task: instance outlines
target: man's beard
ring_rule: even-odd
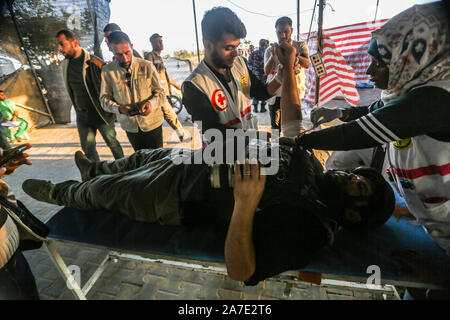
[[[123,68],[128,69],[131,64],[132,63],[128,63],[128,66],[127,63],[123,62],[119,62],[119,65]]]
[[[330,171],[325,172],[321,180],[320,187],[324,195],[327,199],[328,204],[335,206],[341,204],[345,201],[345,192],[343,192],[342,188],[346,181],[346,178],[333,174],[333,170],[328,170]]]
[[[75,50],[72,50],[72,51],[64,53],[62,53],[63,55],[66,59],[72,59],[74,58],[76,53]]]
[[[226,64],[224,59],[222,59],[216,51],[215,48],[212,52],[211,58],[212,64],[213,62],[214,67],[219,68],[229,68],[232,67]]]

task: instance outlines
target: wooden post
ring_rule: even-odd
[[[319,0],[319,9],[318,30],[318,47],[317,51],[322,57],[322,52],[323,38],[322,34],[323,30],[323,14],[324,8],[326,4],[326,0]],[[319,97],[320,91],[320,78],[316,76],[315,97],[315,104],[318,105],[320,101],[320,95]]]

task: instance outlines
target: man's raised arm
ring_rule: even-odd
[[[281,127],[283,136],[294,137],[299,134],[301,126],[301,120],[302,120],[300,99],[294,72],[294,67],[296,55],[296,49],[291,45],[285,42],[282,43],[282,44],[276,47],[276,53],[279,60],[283,66],[282,75],[282,93],[280,106],[281,108]]]

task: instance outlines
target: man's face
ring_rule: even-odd
[[[233,35],[234,34],[224,33],[221,40],[216,43],[215,44],[209,41],[209,46],[211,46],[211,58],[212,62],[216,68],[231,68],[233,64],[235,59],[238,55],[238,47],[240,44],[240,39]]]
[[[328,176],[328,183],[332,184],[337,188],[344,192],[347,196],[354,197],[359,197],[360,199],[354,200],[350,203],[346,203],[347,208],[342,212],[342,216],[337,217],[339,223],[343,226],[347,226],[350,224],[361,222],[361,210],[358,208],[364,208],[368,203],[369,197],[373,195],[374,189],[370,180],[362,176],[342,171],[329,171],[324,174]],[[343,199],[340,201],[349,201],[349,200]]]
[[[279,44],[283,43],[284,42],[288,42],[291,40],[291,36],[293,31],[293,29],[289,24],[285,24],[283,25],[278,25],[276,28],[276,32]]]
[[[351,173],[346,172],[337,170],[325,173],[336,183],[336,185],[349,196],[354,197],[367,197],[373,194],[373,188],[371,182],[366,178],[362,176]]]
[[[163,42],[162,37],[159,37],[152,41],[152,46],[155,51],[162,51],[164,47],[163,44]]]
[[[377,59],[372,58],[372,62],[369,66],[366,72],[366,74],[370,75],[370,80],[375,83],[376,87],[380,88],[381,89],[387,89],[388,87],[389,74],[389,70],[387,66],[384,62],[376,60]]]
[[[4,92],[0,92],[0,101],[2,101],[6,99],[6,96]]]
[[[121,67],[128,69],[131,64],[132,60],[133,47],[127,42],[126,41],[116,44],[111,44],[112,53],[113,53],[115,58],[118,62]]]
[[[60,53],[66,58],[68,59],[72,59],[75,57],[76,53],[76,49],[79,45],[77,40],[68,40],[64,34],[63,34],[57,37],[57,48]]]

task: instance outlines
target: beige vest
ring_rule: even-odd
[[[232,96],[206,64],[204,60],[202,61],[186,80],[192,83],[202,92],[207,96],[211,103],[211,107],[218,114],[220,123],[230,128],[247,130],[250,129],[257,129],[257,118],[251,112],[250,88],[251,84],[248,70],[244,60],[237,56],[231,69],[232,80],[229,84],[232,94]]]

